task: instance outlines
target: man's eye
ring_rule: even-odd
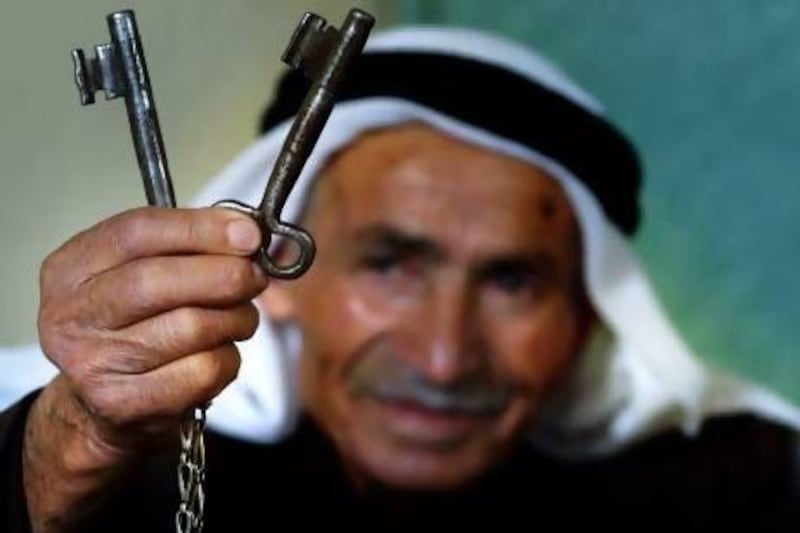
[[[510,293],[519,291],[527,286],[529,281],[529,276],[525,273],[513,272],[515,273],[506,273],[498,276],[493,279],[494,284],[497,288]]]
[[[402,260],[395,254],[386,253],[384,254],[374,254],[364,257],[361,262],[363,267],[368,270],[381,273],[387,272],[399,266]]]
[[[491,285],[502,292],[509,294],[517,294],[531,290],[535,285],[537,280],[537,276],[531,269],[525,268],[506,268],[502,269],[498,269],[488,275],[488,280]]]

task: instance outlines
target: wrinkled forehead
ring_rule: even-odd
[[[314,226],[337,224],[343,232],[371,225],[387,225],[411,235],[437,237],[444,241],[488,248],[509,248],[538,243],[557,243],[565,239],[573,240],[577,225],[573,209],[559,182],[539,166],[460,139],[419,122],[410,122],[364,132],[328,159],[317,176],[314,188],[307,199],[304,219]]]

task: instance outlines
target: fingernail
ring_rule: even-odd
[[[260,242],[260,234],[257,228],[254,224],[244,220],[235,220],[227,224],[227,237],[230,245],[239,250],[249,252],[255,250]]]

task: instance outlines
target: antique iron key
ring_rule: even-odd
[[[234,200],[225,200],[214,204],[244,212],[253,218],[262,230],[262,245],[254,259],[269,276],[287,279],[299,277],[311,266],[315,252],[315,245],[311,236],[302,229],[280,220],[280,213],[316,142],[333,107],[335,93],[353,60],[359,56],[374,22],[373,16],[354,8],[348,14],[340,30],[329,26],[324,18],[311,13],[305,13],[281,59],[294,69],[301,69],[313,82],[297,114],[275,164],[260,205],[256,208]],[[300,254],[291,265],[281,266],[274,262],[268,251],[272,233],[296,242]]]

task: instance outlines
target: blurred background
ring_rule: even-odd
[[[352,1],[172,0],[44,2],[40,0],[4,0],[0,13],[0,166],[0,246],[3,251],[0,288],[0,346],[35,342],[38,266],[45,255],[70,235],[108,215],[142,203],[143,193],[132,150],[123,103],[99,100],[96,106],[81,109],[72,79],[69,50],[77,45],[87,48],[108,40],[104,15],[120,8],[135,8],[146,51],[179,203],[186,203],[202,184],[254,138],[257,118],[282,67],[278,58],[302,11],[313,10],[338,24],[349,7],[359,6],[377,15],[381,27],[399,23],[446,23],[494,30],[538,48],[605,103],[609,114],[640,148],[646,169],[644,196],[645,222],[635,244],[669,313],[697,353],[708,362],[767,384],[800,404],[800,365],[794,325],[800,315],[800,210],[795,206],[800,198],[800,36],[800,1],[674,0],[670,2],[547,0],[395,0]]]

